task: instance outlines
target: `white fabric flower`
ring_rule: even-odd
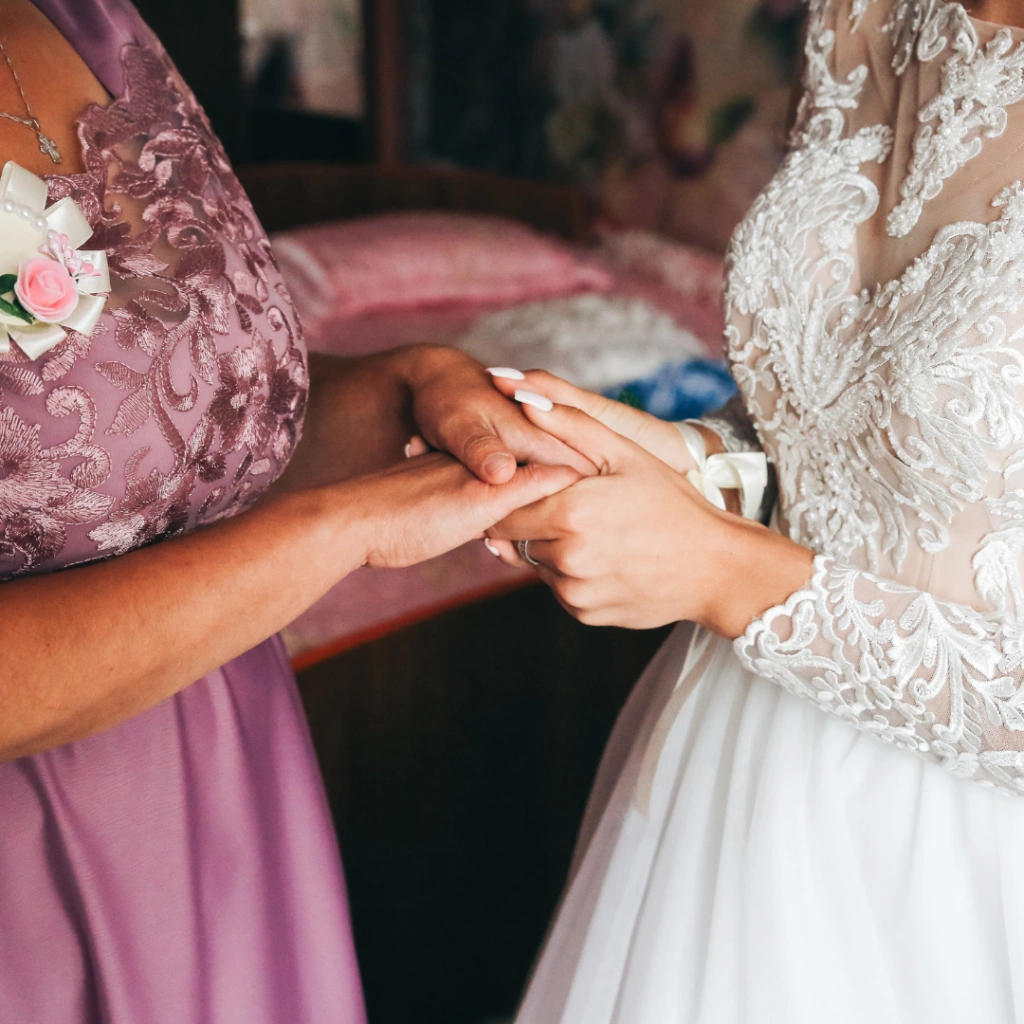
[[[47,208],[48,189],[45,181],[11,161],[7,163],[0,177],[0,356],[9,352],[12,339],[31,360],[39,358],[62,341],[69,330],[91,336],[103,312],[110,284],[106,253],[101,250],[89,251],[78,248],[90,238],[94,231],[74,201],[68,197]],[[72,280],[78,301],[71,302],[67,295],[59,307],[49,307],[43,296],[59,281],[63,292],[63,274]],[[26,289],[38,293],[41,302],[35,304]],[[54,268],[43,267],[44,262],[53,262]],[[30,283],[25,274],[35,275]]]

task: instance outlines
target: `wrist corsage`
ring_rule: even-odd
[[[69,329],[91,336],[103,312],[111,286],[105,251],[79,249],[94,233],[75,201],[67,197],[47,208],[48,188],[44,180],[12,162],[7,162],[0,177],[0,356],[9,352],[12,339],[29,359],[37,359],[63,341]]]

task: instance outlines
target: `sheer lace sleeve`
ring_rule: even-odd
[[[744,666],[856,726],[965,777],[1024,794],[1024,183],[1019,177],[1024,129],[1024,33],[970,18],[962,4],[905,0],[810,0],[803,95],[789,151],[779,172],[736,231],[727,260],[726,333],[733,372],[780,483],[775,522],[781,532],[820,556],[808,586],[752,623],[735,647]]]
[[[1024,794],[1024,623],[1003,611],[986,612],[940,600],[925,592],[819,556],[809,585],[750,625],[734,646],[745,667],[889,743],[911,750],[961,776]]]

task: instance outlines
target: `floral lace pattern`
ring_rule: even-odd
[[[116,555],[240,511],[282,472],[299,438],[308,385],[305,355],[290,302],[267,241],[207,119],[160,46],[140,23],[141,42],[124,49],[125,94],[106,108],[90,107],[77,123],[86,172],[49,178],[51,200],[74,197],[95,230],[90,245],[107,251],[114,287],[107,314],[91,339],[73,333],[40,363],[32,363],[14,349],[0,368],[0,578]],[[68,440],[66,423],[76,417],[79,425]]]
[[[930,594],[818,557],[811,584],[752,625],[735,646],[741,660],[751,672],[769,676],[792,693],[814,700],[819,706],[890,743],[915,752],[962,776],[1024,793],[1024,623],[935,600]]]
[[[785,604],[754,622],[735,647],[745,666],[869,731],[966,776],[1024,793],[1024,599],[1024,232],[1024,182],[1009,182],[991,200],[992,220],[943,223],[941,209],[928,203],[970,160],[985,169],[984,143],[1006,131],[1012,106],[1024,97],[1024,49],[1005,28],[983,45],[962,6],[934,0],[890,0],[883,22],[866,16],[880,0],[811,0],[806,83],[789,156],[734,237],[727,260],[727,337],[735,376],[756,430],[778,473],[779,521],[790,536],[820,555],[813,580]],[[891,162],[896,125],[857,120],[868,89],[880,88],[863,64],[841,67],[836,50],[842,35],[845,55],[871,50],[875,68],[892,67],[894,94],[919,66],[942,56],[937,96],[922,96],[909,169],[891,209],[883,211],[878,184],[864,168]],[[881,237],[905,236],[917,223],[935,224],[929,245],[898,277],[866,289],[855,285],[871,255],[875,221],[884,225]],[[964,603],[949,602],[899,579],[906,566],[920,579],[941,555],[942,586],[973,595]],[[903,110],[888,92],[864,109]],[[843,34],[874,33],[854,48]]]
[[[1006,106],[1024,100],[1024,44],[1015,46],[1010,30],[1003,29],[985,47],[979,47],[975,30],[959,5],[939,5],[922,27],[916,49],[920,61],[945,48],[946,39],[938,34],[940,24],[950,23],[952,54],[942,68],[941,92],[921,110],[909,172],[900,189],[902,200],[890,213],[886,227],[892,237],[906,236],[918,222],[925,202],[937,197],[945,181],[982,152],[983,140],[1004,134],[1008,121]],[[895,36],[899,27],[907,22],[897,14],[889,26]],[[897,68],[905,65],[906,56],[897,54]]]

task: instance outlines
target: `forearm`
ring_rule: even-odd
[[[278,631],[363,560],[367,542],[358,516],[341,495],[326,489],[285,496],[227,522],[100,564],[0,585],[0,758],[6,760],[87,736],[142,712]]]
[[[366,357],[346,359],[313,353],[309,356],[310,379],[309,405],[302,437],[286,472],[274,487],[275,494],[328,484],[381,469],[401,459],[404,447],[415,430],[411,410],[410,390],[405,378],[406,349]]]
[[[477,537],[516,508],[536,502],[571,485],[579,475],[564,467],[525,466],[508,484],[486,485],[449,456],[433,454],[342,483],[285,494],[233,519],[107,562],[0,585],[0,761],[34,752],[94,733],[140,713],[280,630],[355,567],[366,564],[382,567],[408,566],[439,555]]]

